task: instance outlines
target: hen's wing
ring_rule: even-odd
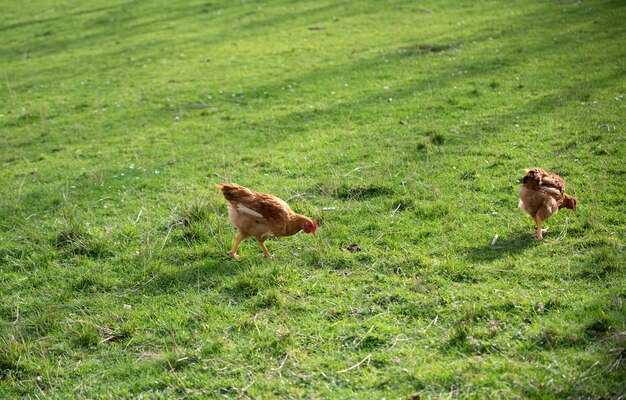
[[[273,220],[286,220],[289,215],[292,211],[288,205],[284,201],[277,197],[269,194],[255,192],[242,186],[234,184],[219,184],[218,187],[222,192],[226,200],[236,206],[238,211],[249,215],[255,218],[261,218]]]

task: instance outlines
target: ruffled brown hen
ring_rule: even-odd
[[[540,168],[527,169],[527,173],[523,180],[523,184],[519,192],[519,207],[536,220],[537,230],[533,237],[539,239],[543,238],[542,222],[551,216],[555,214],[562,208],[567,208],[575,211],[577,206],[577,199],[565,193],[565,183],[561,177],[553,173],[544,170]]]

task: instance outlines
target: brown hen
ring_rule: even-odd
[[[539,239],[543,238],[542,222],[551,216],[555,214],[562,208],[567,208],[575,211],[577,206],[577,199],[565,193],[565,183],[561,177],[540,168],[527,169],[527,173],[523,180],[523,184],[519,192],[519,207],[535,219],[537,230],[533,237]]]
[[[265,257],[272,258],[264,243],[266,239],[272,236],[280,237],[293,235],[302,230],[306,233],[315,233],[317,226],[317,222],[305,216],[293,212],[287,203],[278,197],[268,194],[256,192],[242,186],[232,183],[225,183],[216,185],[229,203],[228,207],[229,219],[232,225],[239,230],[233,247],[229,254],[232,258],[239,258],[237,252],[240,242],[249,237],[254,237],[263,251]]]

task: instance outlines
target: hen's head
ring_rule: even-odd
[[[307,218],[306,218],[303,223],[302,229],[305,233],[309,234],[310,233],[314,234],[317,229],[318,226],[316,220],[311,220]]]
[[[577,205],[577,200],[576,198],[566,194],[563,201],[562,206],[562,207],[570,209],[574,211],[576,211]]]

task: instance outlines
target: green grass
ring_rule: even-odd
[[[625,395],[626,287],[624,278],[625,128],[626,3],[619,1],[433,1],[347,2],[277,0],[259,3],[243,1],[157,1],[3,2],[0,22],[0,397],[97,398],[111,397],[354,398],[460,397],[531,398],[616,398]],[[236,232],[228,225],[225,202],[213,185],[223,178],[287,199],[294,209],[320,221],[318,236],[300,235],[267,243],[276,258],[267,261],[254,241],[243,242],[240,262],[226,257]],[[580,203],[576,214],[565,210],[546,222],[550,228],[543,242],[533,241],[534,223],[517,208],[517,191],[524,169],[535,165],[561,174]],[[341,250],[354,242],[361,252]]]

